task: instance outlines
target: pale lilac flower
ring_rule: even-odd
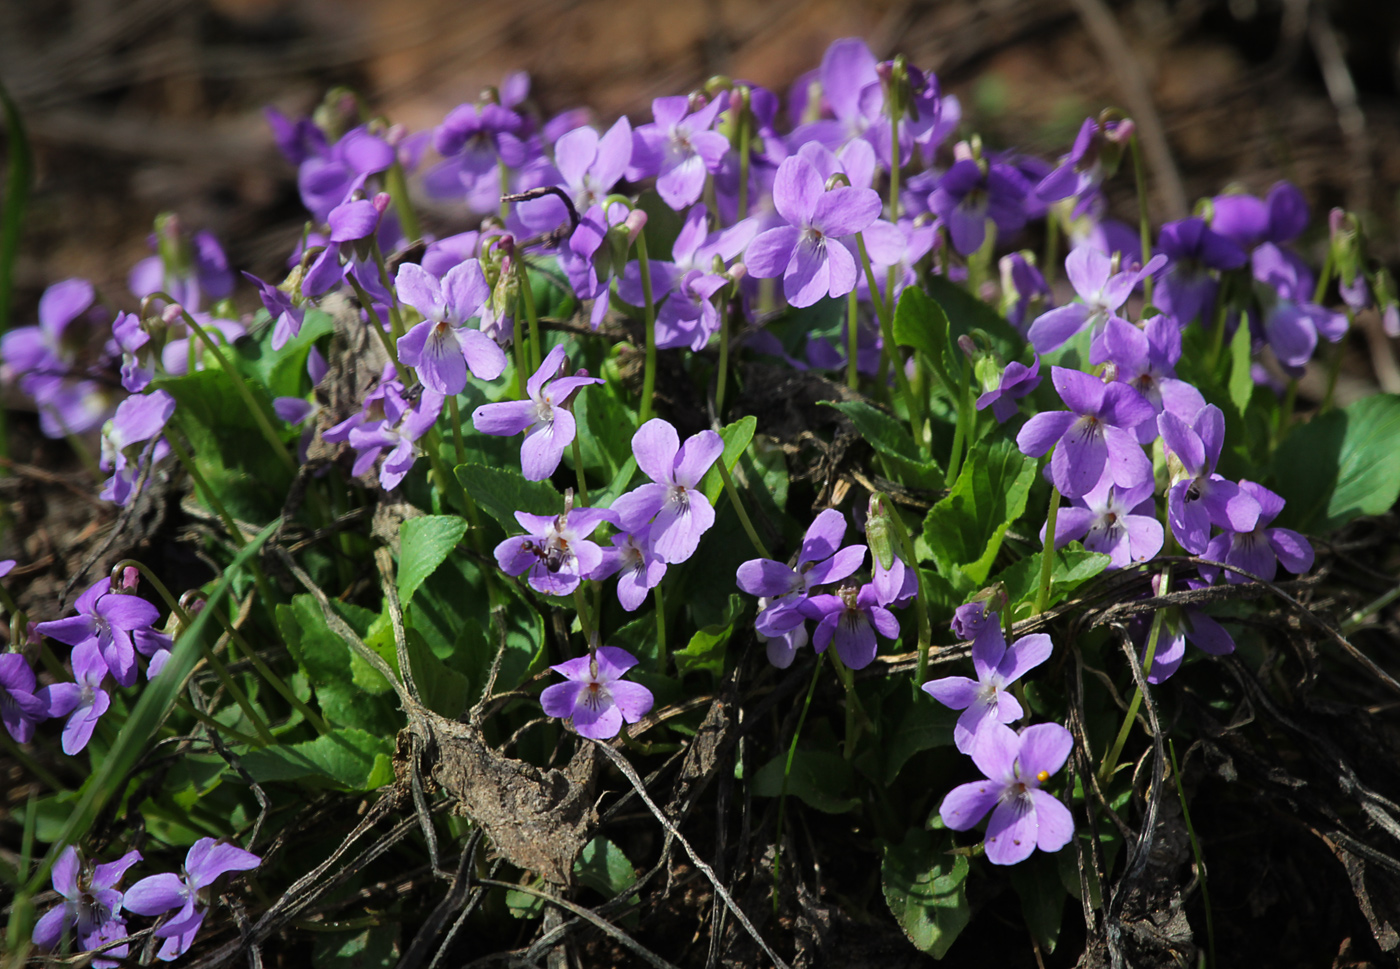
[[[812,639],[815,650],[820,653],[833,643],[842,662],[853,671],[863,668],[873,661],[878,648],[876,633],[888,639],[898,639],[900,632],[899,624],[893,613],[880,604],[874,586],[868,583],[858,589],[852,585],[841,586],[837,594],[814,595],[802,600],[796,607],[803,616],[818,623]]]
[[[636,724],[653,708],[653,694],[642,685],[622,680],[622,676],[639,662],[632,654],[620,648],[603,646],[592,655],[579,657],[550,667],[567,678],[567,682],[554,684],[546,688],[540,696],[545,715],[561,719],[572,718],[575,731],[581,736],[595,740],[607,740],[617,736],[624,721]]]
[[[797,650],[808,644],[809,636],[804,621],[780,634],[768,637],[758,632],[758,638],[766,644],[766,657],[773,666],[779,669],[788,669],[795,659]],[[759,603],[760,610],[766,609],[766,600],[761,599]]]
[[[104,576],[85,591],[74,604],[79,616],[39,623],[35,628],[38,633],[75,647],[75,658],[78,647],[91,645],[117,681],[123,686],[133,685],[136,675],[135,650],[131,635],[136,630],[149,628],[160,616],[156,607],[139,596],[110,592],[110,577]]]
[[[1198,555],[1205,552],[1212,524],[1232,532],[1248,532],[1254,529],[1259,519],[1260,507],[1254,496],[1214,472],[1224,440],[1224,415],[1215,405],[1206,405],[1189,425],[1170,411],[1165,411],[1156,419],[1164,444],[1181,468],[1168,492],[1168,519],[1176,539],[1187,552]]]
[[[1289,367],[1301,367],[1313,356],[1319,334],[1334,343],[1341,341],[1349,325],[1345,315],[1322,307],[1312,302],[1313,279],[1311,274],[1297,257],[1267,242],[1256,247],[1252,256],[1253,277],[1262,285],[1255,287],[1263,309],[1262,333],[1281,362]]]
[[[643,603],[649,590],[659,585],[666,573],[667,564],[655,551],[650,537],[651,525],[647,524],[633,531],[622,531],[611,537],[613,548],[604,548],[602,563],[585,577],[600,581],[616,573],[618,577],[616,592],[620,603],[628,612],[635,611]]]
[[[503,189],[500,179],[500,166],[512,169],[522,165],[536,148],[531,144],[526,119],[503,103],[462,104],[452,109],[432,133],[434,149],[446,160],[428,173],[425,180],[432,195],[464,194],[472,211],[491,212],[496,210]]]
[[[368,176],[389,168],[395,161],[395,151],[384,139],[370,133],[364,125],[349,130],[332,146],[326,146],[323,138],[318,144],[313,140],[307,144],[309,154],[300,162],[297,181],[302,201],[318,223],[326,222],[332,210],[349,199],[352,193],[364,186]]]
[[[983,383],[984,391],[976,400],[976,409],[980,411],[991,405],[996,421],[1004,423],[1018,412],[1017,401],[1034,391],[1041,383],[1039,355],[1029,368],[1017,361],[1010,362],[998,376],[995,384]]]
[[[633,134],[629,120],[623,115],[603,136],[589,126],[574,128],[560,136],[555,144],[555,168],[542,172],[538,185],[560,185],[573,201],[576,210],[581,213],[602,202],[626,172],[633,154]],[[523,235],[548,232],[556,228],[569,217],[563,201],[552,195],[544,196],[518,203],[515,214],[527,230]]]
[[[1152,406],[1126,384],[1116,383],[1104,384],[1099,378],[1077,371],[1054,366],[1051,379],[1069,411],[1042,412],[1031,417],[1018,433],[1017,444],[1022,452],[1036,458],[1055,448],[1051,463],[1052,482],[1063,495],[1073,498],[1087,494],[1107,472],[1114,483],[1127,488],[1152,477],[1152,465],[1137,441],[1132,429],[1153,416]]]
[[[555,516],[515,512],[516,521],[527,531],[526,535],[507,538],[495,547],[494,556],[502,571],[511,576],[526,574],[531,587],[542,594],[563,596],[571,594],[585,577],[593,575],[603,563],[603,551],[590,537],[604,521],[617,525],[617,516],[609,509],[589,508],[570,508],[563,514]]]
[[[465,388],[468,370],[480,380],[492,380],[499,376],[506,364],[505,354],[494,341],[478,330],[465,325],[468,318],[479,314],[490,293],[479,262],[472,258],[448,270],[441,282],[417,263],[404,263],[398,270],[395,287],[401,300],[415,309],[425,318],[398,340],[399,357],[404,364],[416,367],[420,378],[428,388],[444,395],[456,395]]]
[[[1114,365],[1115,379],[1133,388],[1152,406],[1156,415],[1168,410],[1184,420],[1191,420],[1206,403],[1200,392],[1192,385],[1175,377],[1175,366],[1182,354],[1181,329],[1170,317],[1160,314],[1150,318],[1141,329],[1118,317],[1110,317],[1103,333],[1104,359]],[[1136,436],[1140,444],[1150,444],[1158,435],[1155,419],[1137,425]]]
[[[1166,261],[1165,256],[1155,256],[1142,268],[1114,273],[1112,260],[1105,252],[1085,244],[1071,251],[1065,261],[1066,274],[1081,300],[1048,311],[1037,318],[1030,326],[1027,337],[1039,353],[1053,352],[1088,326],[1097,338],[1109,318],[1115,315],[1141,280],[1157,271]],[[1090,358],[1094,363],[1103,362],[1096,351]]]
[[[730,144],[724,134],[711,130],[718,113],[727,103],[727,95],[721,94],[699,109],[690,112],[690,99],[684,96],[655,98],[652,103],[654,122],[637,128],[633,133],[633,148],[629,179],[635,182],[655,174],[657,192],[666,204],[677,211],[697,201],[703,189],[706,175],[717,171]]]
[[[1056,521],[1055,548],[1061,548],[1071,540],[1080,539],[1087,550],[1110,555],[1109,569],[1122,569],[1135,562],[1144,562],[1155,556],[1164,545],[1164,527],[1155,517],[1154,480],[1149,478],[1132,487],[1120,488],[1107,478],[1072,505],[1059,509]],[[1045,541],[1045,526],[1041,527],[1041,540]]]
[[[127,869],[142,859],[140,852],[132,850],[114,862],[94,866],[82,864],[75,848],[70,845],[60,854],[52,869],[52,887],[65,901],[38,919],[33,932],[33,943],[43,949],[56,949],[66,931],[76,927],[76,943],[83,950],[90,950],[127,935],[126,924],[119,914],[123,905],[123,894],[117,887]],[[128,953],[126,944],[110,949],[93,959],[91,964],[98,969],[114,969]]]
[[[1185,644],[1188,640],[1208,655],[1227,655],[1235,652],[1234,640],[1219,623],[1198,608],[1184,606],[1167,609],[1154,658],[1147,680],[1154,685],[1164,682],[1174,674],[1184,660]],[[1144,633],[1141,650],[1144,660],[1147,640]]]
[[[383,385],[383,395],[380,401],[382,419],[361,422],[349,429],[344,438],[358,452],[351,473],[357,477],[369,471],[384,450],[389,452],[381,467],[379,478],[381,486],[387,491],[396,489],[415,462],[419,452],[416,442],[433,426],[441,412],[444,396],[426,388],[414,404],[404,397],[395,382]]]
[[[0,657],[0,720],[16,742],[26,743],[32,738],[34,724],[49,717],[48,705],[44,696],[37,696],[38,690],[34,674],[27,661],[21,653],[2,653]]]
[[[150,394],[130,396],[119,405],[114,416],[104,427],[101,440],[100,468],[113,474],[104,485],[99,497],[124,507],[130,500],[138,477],[147,463],[159,463],[169,452],[169,446],[161,435],[176,406],[175,399],[165,390],[156,390]],[[147,455],[146,442],[157,439]]]
[[[985,601],[975,601],[956,608],[950,626],[952,632],[963,640],[975,640],[984,634],[988,634],[999,626],[999,613],[990,609]],[[1001,636],[1000,631],[995,634]]]
[[[761,636],[777,636],[802,623],[804,616],[796,609],[815,587],[838,582],[850,576],[863,565],[867,551],[864,544],[841,547],[846,528],[845,516],[837,509],[827,509],[817,516],[806,531],[795,567],[770,559],[755,559],[744,562],[736,572],[736,584],[745,592],[766,599],[766,604],[754,623]]]
[[[1159,233],[1157,250],[1169,259],[1154,293],[1154,302],[1183,328],[1199,317],[1206,324],[1215,300],[1219,282],[1210,270],[1234,270],[1242,267],[1248,259],[1245,252],[1233,241],[1214,231],[1199,217],[1164,224]]]
[[[570,409],[564,406],[579,389],[589,385],[603,383],[603,379],[586,376],[561,376],[566,360],[566,350],[561,344],[552,349],[526,384],[528,399],[523,401],[504,401],[482,405],[474,411],[472,418],[474,428],[484,434],[510,436],[524,431],[526,435],[521,448],[522,472],[529,481],[545,480],[557,469],[564,452],[576,435],[576,421]]]
[[[884,96],[875,58],[865,41],[859,38],[843,38],[832,42],[824,54],[821,65],[811,76],[820,83],[821,103],[835,118],[818,118],[801,125],[793,132],[791,143],[797,146],[816,140],[833,151],[865,135],[882,117]],[[794,85],[794,105],[802,105],[808,89]],[[890,139],[888,125],[883,128],[883,147],[888,155]],[[814,105],[808,104],[805,109],[809,112]]]
[[[181,872],[157,874],[140,880],[127,890],[123,904],[127,910],[143,916],[156,916],[177,908],[177,913],[155,929],[154,936],[166,940],[156,956],[163,961],[172,961],[190,949],[206,915],[209,898],[208,888],[222,875],[231,871],[248,871],[262,863],[260,857],[230,844],[219,844],[209,837],[200,839],[189,849]]]
[[[140,318],[136,314],[121,312],[113,322],[112,327],[113,337],[118,347],[122,351],[121,380],[123,388],[131,393],[141,393],[154,378],[156,365],[158,361],[150,335]]]
[[[1306,227],[1308,219],[1308,206],[1300,191],[1289,182],[1280,181],[1271,188],[1265,201],[1246,194],[1217,195],[1212,201],[1211,229],[1248,251],[1263,243],[1283,244],[1297,238]]]
[[[62,733],[62,750],[71,756],[81,752],[88,744],[97,722],[110,706],[110,696],[101,685],[109,671],[95,640],[87,640],[74,647],[70,657],[76,682],[54,684],[38,692],[42,698],[46,690],[50,717],[69,717]],[[134,659],[131,667],[134,678]]]
[[[638,466],[652,481],[618,498],[612,505],[622,528],[629,531],[652,521],[651,537],[655,551],[669,564],[678,564],[692,557],[702,534],[714,524],[715,512],[699,486],[706,473],[723,452],[723,441],[717,433],[707,430],[694,434],[682,445],[674,427],[663,419],[653,418],[633,435],[632,446]]]
[[[1070,153],[1060,159],[1059,165],[1036,185],[1034,194],[1047,203],[1073,197],[1078,201],[1072,217],[1079,217],[1090,197],[1097,193],[1107,173],[1103,156],[1109,151],[1116,158],[1122,144],[1131,136],[1134,126],[1130,120],[1109,121],[1101,125],[1094,118],[1087,118],[1082,124]]]
[[[943,677],[923,684],[921,689],[950,709],[963,711],[954,728],[954,742],[960,752],[969,753],[979,732],[989,724],[1010,724],[1025,715],[1021,705],[1009,691],[1009,687],[1026,673],[1050,657],[1054,647],[1048,634],[1034,634],[1022,637],[1008,647],[995,613],[991,613],[985,631],[973,639],[972,658],[978,680],[960,676]]]
[[[872,225],[882,208],[878,194],[869,188],[837,187],[827,192],[817,168],[803,156],[791,156],[780,165],[773,190],[774,206],[789,225],[767,230],[751,241],[744,260],[749,274],[756,278],[783,277],[785,298],[795,307],[809,306],[824,296],[841,297],[856,287],[858,270],[850,251],[839,242],[840,237],[856,234]]]
[[[985,842],[986,859],[996,865],[1011,865],[1027,859],[1036,848],[1053,853],[1064,847],[1074,836],[1073,818],[1066,806],[1040,786],[1062,767],[1074,745],[1071,733],[1057,723],[1043,723],[1026,728],[1020,735],[1008,727],[996,722],[985,726],[970,754],[986,779],[958,786],[945,797],[938,812],[950,830],[968,830],[991,811]]]
[[[1314,552],[1308,540],[1294,530],[1269,526],[1285,506],[1284,498],[1249,480],[1240,480],[1239,490],[1257,503],[1259,514],[1252,528],[1245,530],[1234,530],[1215,536],[1206,546],[1202,557],[1215,561],[1221,561],[1267,581],[1273,581],[1280,563],[1289,572],[1301,574],[1309,570],[1314,563]],[[1225,577],[1229,583],[1242,583],[1250,581],[1246,576],[1226,570]],[[1212,580],[1218,570],[1211,568],[1202,568],[1202,576]]]
[[[279,288],[245,271],[243,275],[258,287],[260,299],[274,322],[274,326],[271,344],[273,350],[281,350],[292,337],[299,335],[304,319],[304,309],[296,305],[290,296]]]
[[[170,259],[157,254],[139,261],[128,274],[128,287],[139,300],[160,290],[192,312],[230,296],[234,286],[234,276],[225,253],[214,235],[207,231],[196,232],[188,241],[184,236],[180,220],[171,214],[156,218],[156,232],[149,237],[150,248],[158,248],[160,235],[166,237],[164,252],[173,254]]]
[[[873,557],[871,569],[871,584],[876,594],[876,601],[882,606],[896,608],[905,608],[918,594],[918,580],[915,569],[906,565],[896,549],[890,568],[884,568],[877,557]]]

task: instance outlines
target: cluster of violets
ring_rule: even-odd
[[[53,863],[52,885],[63,901],[37,920],[32,941],[42,949],[57,949],[64,937],[71,935],[82,950],[102,950],[90,963],[98,969],[115,969],[129,953],[128,932],[124,911],[141,916],[160,916],[174,912],[157,923],[152,934],[163,941],[155,956],[162,961],[173,961],[190,949],[207,913],[211,886],[224,873],[256,869],[262,859],[246,850],[205,837],[192,844],[180,871],[159,873],[141,879],[124,891],[119,886],[127,870],[143,860],[140,851],[130,851],[114,862],[99,865],[82,859],[76,849],[68,846]]]
[[[1248,328],[1261,384],[1299,375],[1322,341],[1340,342],[1354,313],[1373,306],[1400,337],[1394,281],[1364,262],[1354,217],[1332,213],[1330,257],[1319,281],[1291,246],[1307,226],[1308,206],[1293,186],[1204,199],[1195,216],[1161,226],[1154,246],[1108,215],[1103,188],[1135,134],[1128,118],[1086,119],[1070,152],[1053,163],[968,140],[952,142],[962,111],[933,76],[847,38],[795,83],[786,102],[760,86],[719,80],[691,96],[657,98],[650,122],[595,128],[582,110],[543,119],[529,108],[529,79],[517,74],[420,134],[353,117],[353,98],[335,97],[312,120],[268,112],[279,147],[293,166],[310,221],[280,284],[249,277],[269,315],[274,351],[299,336],[308,309],[345,294],[393,359],[345,413],[306,398],[278,398],[277,416],[344,450],[352,475],[392,492],[415,467],[427,437],[469,382],[499,381],[516,353],[522,392],[492,387],[470,422],[483,435],[521,436],[521,472],[532,482],[553,477],[578,432],[572,400],[603,379],[573,370],[564,344],[529,367],[517,339],[529,300],[524,261],[551,257],[595,328],[615,309],[646,307],[658,350],[703,350],[734,314],[753,325],[735,336],[800,368],[843,369],[853,346],[859,373],[876,375],[884,348],[869,311],[931,273],[976,283],[1028,340],[1027,363],[973,348],[982,409],[1003,423],[1021,420],[1022,400],[1041,384],[1041,358],[1089,330],[1089,372],[1051,365],[1050,378],[1066,409],[1030,415],[1014,434],[1025,455],[1049,458],[1046,475],[1067,502],[1041,537],[1059,546],[1077,539],[1121,569],[1153,560],[1168,541],[1156,500],[1163,490],[1171,537],[1183,550],[1231,568],[1202,567],[1189,585],[1307,571],[1314,555],[1302,535],[1272,525],[1284,501],[1258,483],[1218,475],[1225,415],[1176,374],[1186,327]],[[128,285],[142,312],[113,312],[84,279],[63,280],[43,293],[36,325],[9,330],[0,341],[0,377],[33,397],[46,435],[78,436],[101,427],[102,497],[126,505],[169,454],[176,400],[156,382],[203,367],[209,349],[247,336],[230,303],[236,277],[216,239],[163,217]],[[521,530],[494,549],[498,567],[545,595],[563,596],[613,575],[622,608],[636,611],[673,565],[689,560],[716,517],[700,483],[724,449],[719,434],[703,430],[682,442],[673,424],[652,418],[632,438],[636,465],[650,480],[602,508],[568,502],[560,515],[515,514]],[[996,613],[977,605],[960,608],[953,630],[971,641],[976,680],[952,676],[923,686],[937,700],[961,711],[954,740],[986,776],[949,793],[941,809],[949,828],[967,829],[991,812],[985,852],[1000,865],[1063,846],[1073,834],[1068,810],[1040,787],[1066,760],[1070,735],[1055,723],[1011,730],[1024,711],[1007,688],[1051,654],[1049,637],[1029,636],[1007,645]],[[919,590],[918,566],[896,555],[888,567],[845,538],[847,518],[831,508],[815,517],[793,559],[745,561],[735,579],[761,606],[755,624],[774,666],[786,668],[807,643],[856,670],[870,664]],[[69,645],[73,681],[40,686],[23,653],[0,654],[0,713],[11,736],[25,743],[40,720],[64,717],[63,750],[81,752],[110,701],[103,684],[134,685],[142,656],[155,676],[172,645],[131,576],[116,588],[104,578],[77,600],[77,616],[34,625],[31,632]],[[122,894],[114,887],[137,856],[83,870],[69,849],[54,876],[66,904],[42,920],[35,939],[50,945],[72,926],[89,949],[125,932],[119,912],[181,911],[161,926],[163,959],[185,952],[203,916],[196,899],[220,872],[256,866],[248,853],[200,841],[180,875],[154,875]],[[587,654],[553,667],[567,679],[545,690],[543,708],[587,738],[608,739],[651,709],[651,693],[621,678],[637,661],[623,649],[593,644]],[[761,325],[780,298],[794,308],[853,294],[863,319],[850,342],[811,338],[796,359]],[[1215,655],[1234,649],[1228,632],[1198,608],[1168,610],[1149,678],[1160,683],[1181,665],[1186,640]],[[1071,244],[1062,266],[1076,298],[1060,306],[1032,253],[1008,251],[990,273],[992,251],[1042,219],[1054,222]],[[419,234],[403,187],[410,176],[427,195],[459,201],[483,220],[479,229],[439,238]],[[649,186],[682,223],[668,259],[648,257],[639,191]],[[319,386],[329,367],[313,347],[306,368]],[[1169,480],[1158,481],[1150,453],[1161,446]],[[1321,305],[1335,281],[1344,309]]]

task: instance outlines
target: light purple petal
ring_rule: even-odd
[[[138,915],[155,916],[184,905],[188,897],[188,887],[181,877],[172,873],[161,873],[140,880],[125,891],[122,907]]]
[[[736,583],[740,589],[749,594],[762,597],[774,597],[784,595],[801,586],[801,580],[793,569],[782,563],[766,559],[754,559],[745,562],[739,566],[736,572]]]
[[[1027,728],[1020,737],[1019,765],[1021,777],[1034,778],[1041,772],[1053,775],[1063,766],[1073,746],[1073,734],[1057,723],[1041,723]]]
[[[794,155],[785,159],[778,168],[773,187],[773,203],[778,212],[790,225],[802,227],[810,225],[817,210],[818,203],[824,194],[824,186],[820,175],[814,166],[805,158]]]
[[[780,226],[761,233],[749,244],[744,259],[747,272],[756,278],[774,278],[783,274],[791,261],[800,236],[800,229],[790,226]]]
[[[1036,789],[1029,792],[1035,808],[1037,831],[1037,847],[1042,851],[1053,853],[1059,851],[1074,838],[1074,824],[1072,815],[1068,808],[1054,796],[1043,790]]]
[[[537,409],[533,402],[527,401],[506,401],[482,405],[473,412],[472,423],[476,430],[484,434],[506,436],[517,434],[529,427],[537,418]]]
[[[1021,742],[1015,731],[998,722],[987,725],[979,734],[977,741],[970,753],[975,764],[988,777],[998,782],[1009,783],[1015,778],[1015,763],[1020,751]]]
[[[1021,429],[1017,437],[1017,444],[1022,453],[1032,457],[1042,456],[1058,443],[1079,417],[1071,411],[1050,411],[1033,415]]]
[[[1037,814],[1034,801],[1027,795],[999,802],[993,811],[988,825],[985,843],[986,860],[997,865],[1011,865],[1025,860],[1035,850],[1038,839]]]
[[[1042,314],[1032,323],[1028,333],[1028,338],[1038,353],[1049,353],[1060,347],[1083,328],[1089,319],[1089,308],[1080,303],[1072,303],[1064,306],[1054,308]]]
[[[611,684],[609,688],[616,706],[626,723],[635,723],[642,719],[652,708],[654,703],[653,693],[644,686],[628,681],[619,681]]]
[[[715,517],[714,510],[702,493],[687,489],[684,503],[673,498],[666,501],[656,515],[652,528],[653,548],[668,564],[676,564],[686,561],[693,555],[701,536],[713,525]]]
[[[653,418],[639,428],[632,438],[632,448],[639,468],[654,482],[668,484],[675,483],[672,476],[675,461],[680,445],[678,434],[671,424],[660,418]]]
[[[689,488],[697,487],[701,479],[723,452],[724,446],[722,438],[715,431],[705,430],[693,435],[684,442],[674,460],[673,483]]]
[[[1007,686],[1016,681],[1028,671],[1039,665],[1049,658],[1053,651],[1053,644],[1048,634],[1030,634],[1016,641],[1008,648],[996,670]]]
[[[565,449],[575,437],[576,423],[572,414],[561,408],[555,408],[552,421],[536,424],[523,441],[521,451],[522,473],[527,480],[539,481],[550,477],[558,467]]]
[[[1269,544],[1285,569],[1296,574],[1301,574],[1310,570],[1314,562],[1314,552],[1309,542],[1298,532],[1284,528],[1268,529]]]
[[[836,237],[855,234],[869,227],[879,215],[882,205],[878,193],[869,188],[837,187],[822,194],[817,202],[811,224],[829,237]]]
[[[976,825],[997,803],[1001,792],[1000,785],[990,780],[982,780],[960,785],[946,795],[939,808],[940,815],[948,829],[960,831],[967,830]]]
[[[954,710],[962,710],[968,708],[976,700],[978,692],[978,683],[966,677],[952,676],[925,682],[921,688],[937,701]]]

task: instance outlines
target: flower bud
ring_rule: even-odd
[[[888,500],[883,493],[874,493],[869,498],[866,523],[866,540],[873,556],[883,570],[892,568],[895,556],[894,543],[890,518],[892,513],[888,507]]]

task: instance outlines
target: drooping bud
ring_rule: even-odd
[[[872,554],[882,569],[888,570],[892,568],[895,557],[894,540],[890,518],[892,512],[888,506],[888,497],[878,492],[871,494],[868,504],[866,526],[866,540]]]

